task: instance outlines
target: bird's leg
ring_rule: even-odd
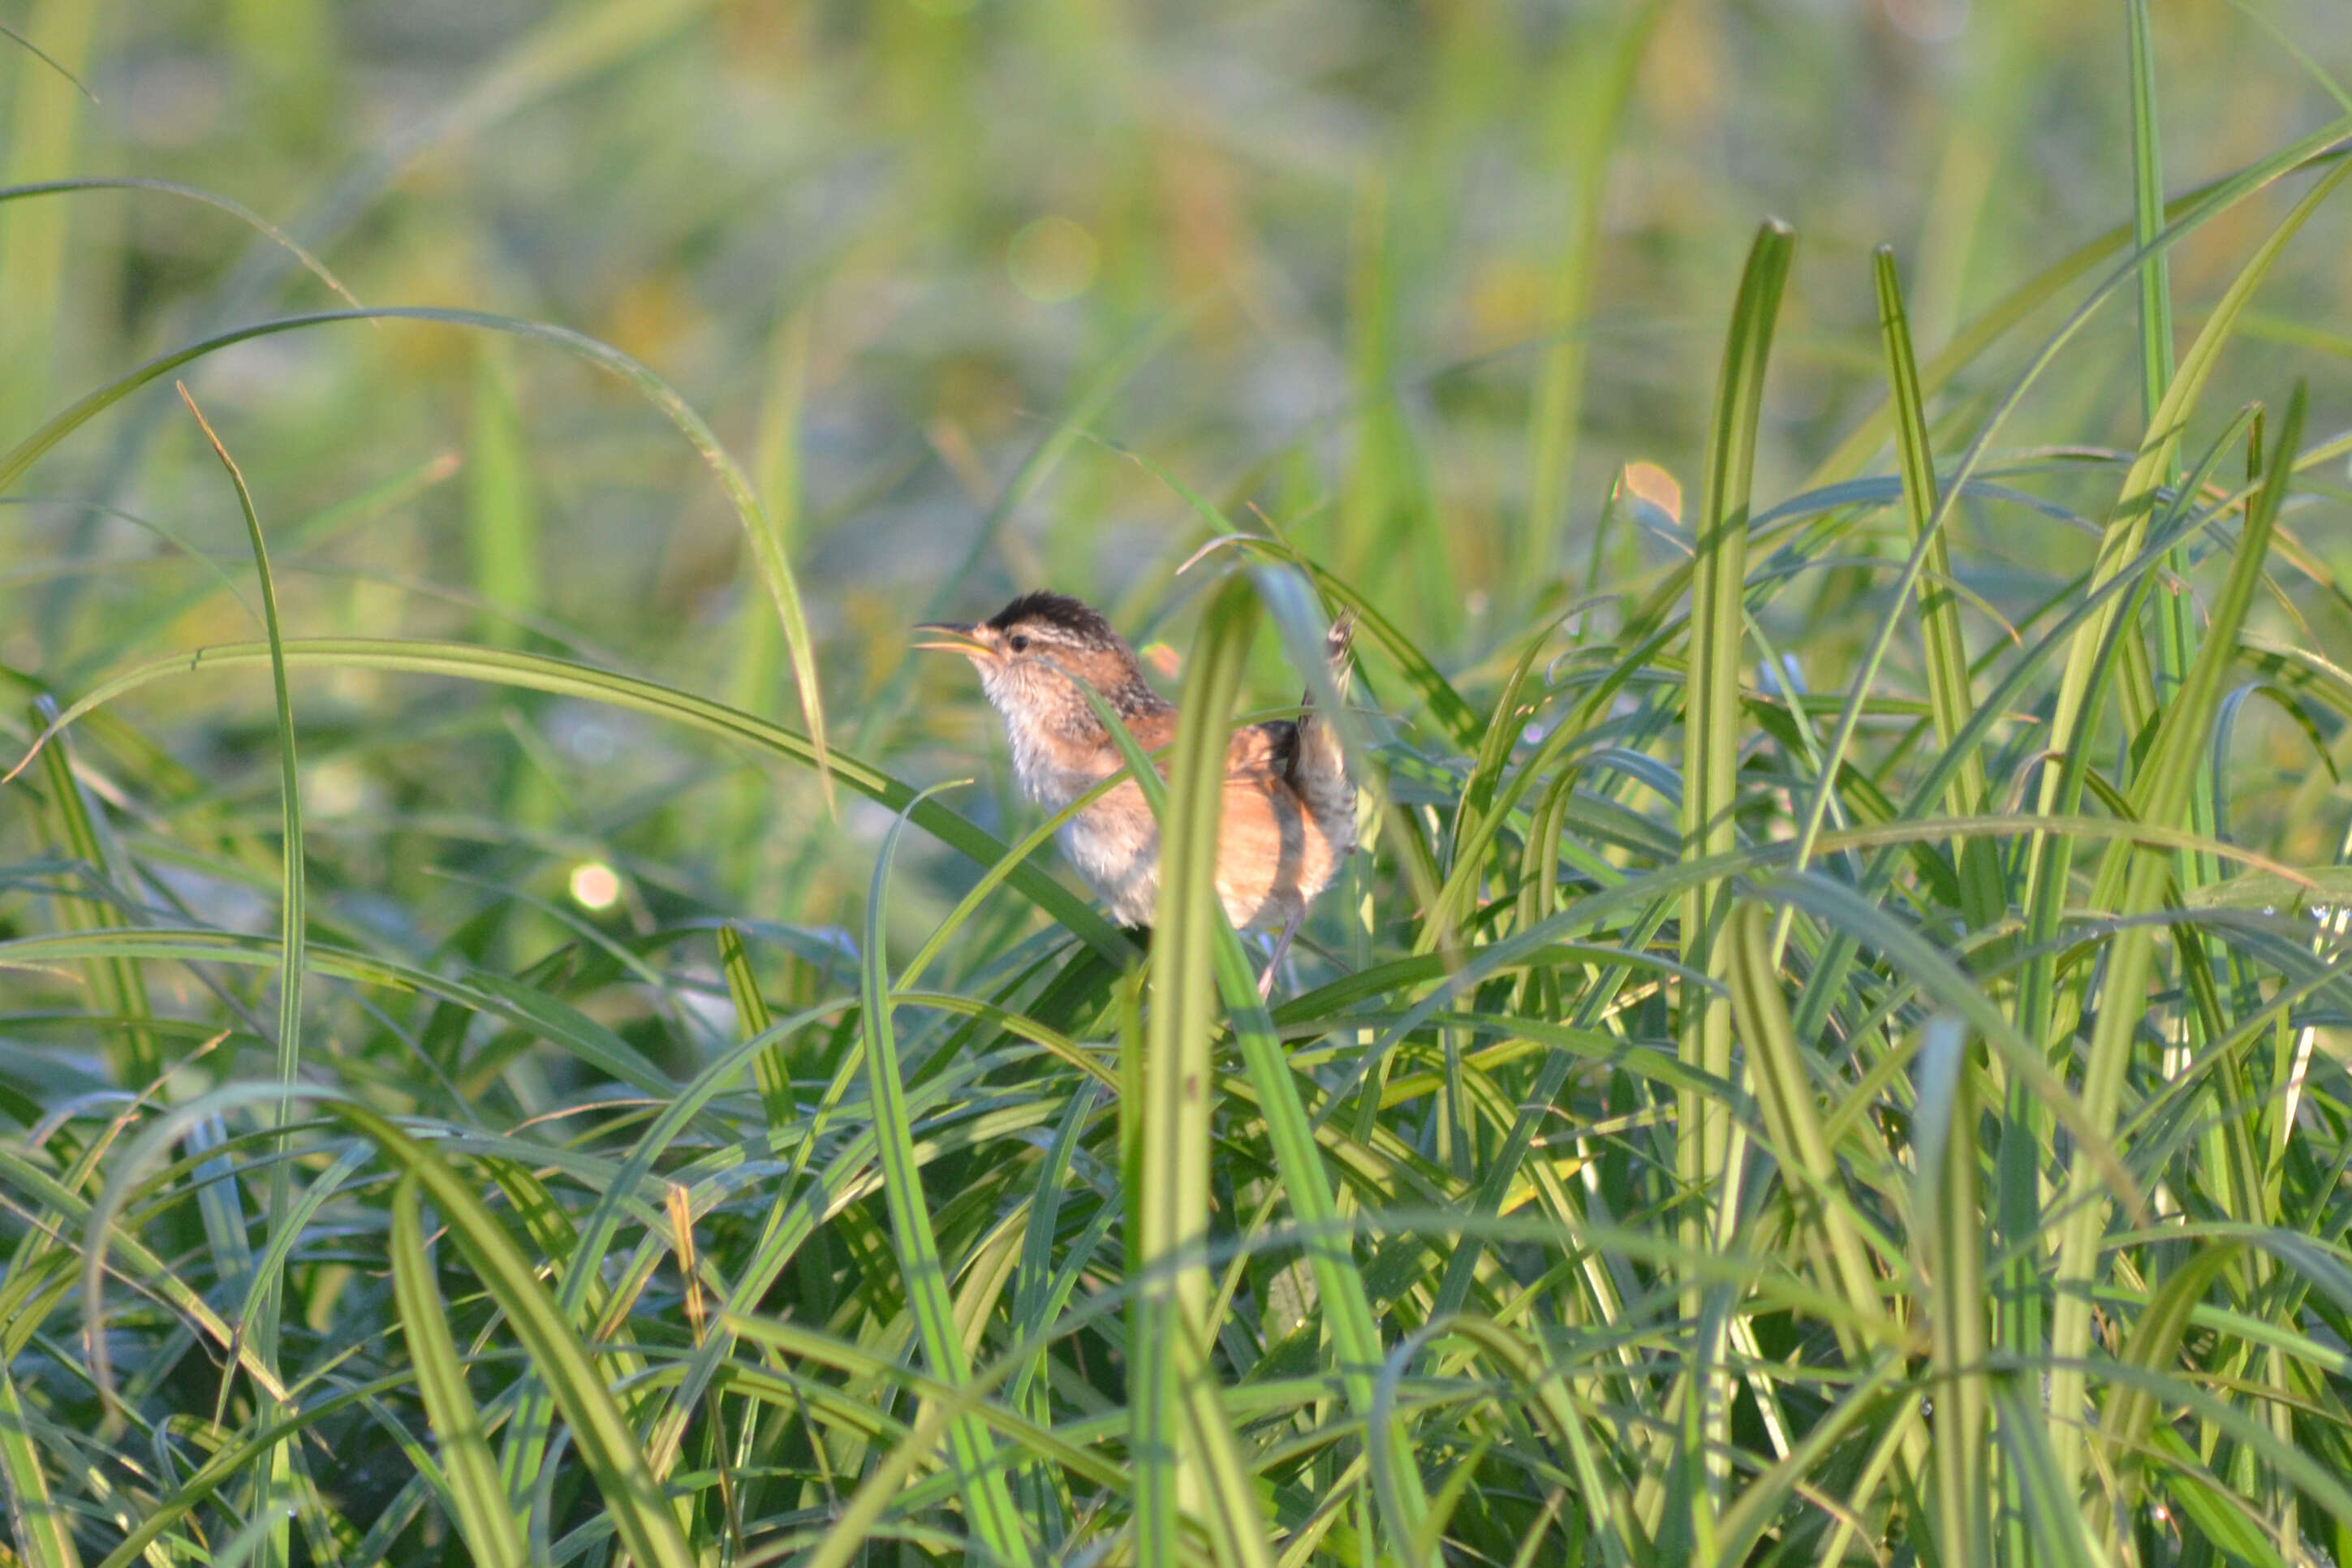
[[[1269,1000],[1276,975],[1302,923],[1304,912],[1303,908],[1291,915],[1274,942],[1267,965],[1260,981],[1259,993],[1262,1004]]]

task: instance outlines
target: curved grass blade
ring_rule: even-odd
[[[223,195],[179,182],[153,177],[124,176],[79,176],[70,178],[0,186],[0,203],[29,197],[79,191],[113,189],[151,191],[180,196],[227,213],[290,256],[326,288],[354,309],[363,309],[362,303],[319,258],[287,234],[243,205]]]
[[[327,1109],[370,1140],[432,1200],[448,1229],[540,1372],[571,1429],[572,1444],[598,1488],[621,1542],[644,1568],[695,1568],[677,1516],[588,1352],[535,1277],[532,1267],[468,1184],[435,1152],[371,1110],[347,1101],[329,1100]]]
[[[244,477],[184,384],[175,384],[181,397],[232,482],[247,529],[267,634],[278,730],[283,868],[280,932],[280,1000],[276,1066],[278,1081],[290,1090],[300,1070],[303,983],[307,969],[303,950],[307,936],[305,858],[296,741],[281,622],[264,536]],[[286,1202],[288,1173],[282,1161],[274,1167],[270,1209],[273,1226]],[[263,1310],[274,1325],[274,1297]]]
[[[484,648],[458,643],[345,638],[289,640],[283,650],[289,667],[337,667],[453,677],[574,697],[643,712],[803,763],[816,765],[818,753],[811,738],[749,714],[666,686],[524,650]],[[837,752],[827,763],[840,781],[893,811],[907,810],[917,826],[985,868],[1005,858],[1005,847],[995,837],[888,774]],[[238,668],[268,662],[267,645],[231,644],[210,647],[137,667],[102,682],[65,710],[35,745],[118,695],[158,680],[211,668]],[[1117,963],[1134,954],[1134,944],[1091,906],[1043,870],[1024,861],[1007,873],[1004,879],[1054,920]]]
[[[69,405],[0,458],[0,491],[11,487],[36,460],[74,430],[135,391],[180,367],[236,343],[310,327],[352,321],[417,321],[501,332],[551,343],[629,384],[668,419],[710,468],[737,514],[783,626],[814,764],[829,804],[832,797],[832,775],[814,647],[795,578],[779,540],[751,483],[701,416],[671,386],[641,363],[602,341],[565,328],[478,311],[429,307],[398,307],[322,311],[281,318],[226,331],[152,359]]]
[[[2263,489],[2250,507],[2228,580],[2213,606],[2200,650],[2175,700],[2165,710],[2135,795],[2141,822],[2168,825],[2185,815],[2227,669],[2239,654],[2239,633],[2263,571],[2272,530],[2290,484],[2306,406],[2300,384],[2290,403]],[[2108,1136],[2116,1117],[2154,962],[2157,928],[2134,918],[2160,909],[2173,868],[2172,856],[2118,846],[2109,852],[2127,870],[2118,911],[2128,922],[2111,944],[2084,1070],[2082,1106],[2100,1138]],[[2093,1327],[2091,1286],[2106,1220],[2105,1195],[2084,1160],[2069,1172],[2059,1241],[2050,1342],[2053,1458],[2068,1485],[2079,1483],[2084,1456],[2080,1421]],[[2352,169],[2349,163],[2313,192],[2317,196]],[[2180,380],[2187,384],[2196,376],[2185,363]]]

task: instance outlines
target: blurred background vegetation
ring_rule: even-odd
[[[1871,252],[1892,247],[1923,363],[2013,289],[2109,237],[1931,391],[1937,453],[1948,459],[2042,344],[2126,252],[2134,212],[2126,5],[2033,0],[1129,5],[1078,0],[20,0],[0,11],[0,178],[94,183],[0,203],[0,441],[29,438],[143,361],[255,322],[363,305],[489,312],[609,343],[673,387],[739,458],[791,556],[834,742],[1010,839],[1035,824],[1013,795],[993,718],[954,660],[916,661],[909,624],[1045,584],[1103,603],[1164,675],[1175,675],[1213,571],[1180,569],[1223,525],[1279,533],[1377,607],[1400,639],[1363,639],[1394,800],[1378,853],[1311,924],[1285,1016],[1297,1092],[1351,1143],[1330,1160],[1370,1225],[1384,1208],[1510,1213],[1456,1271],[1435,1246],[1376,1251],[1382,1352],[1432,1304],[1553,1313],[1528,1333],[1620,1401],[1580,1408],[1606,1434],[1598,1470],[1530,1441],[1513,1363],[1456,1393],[1411,1389],[1419,1449],[1457,1562],[1613,1530],[1627,1562],[1697,1561],[1734,1449],[1761,1481],[1726,1515],[1763,1554],[1915,1550],[1919,1481],[1907,1290],[1920,976],[1955,953],[2073,1074],[2112,921],[2065,949],[2072,992],[2016,981],[2015,936],[2056,952],[2061,909],[2018,853],[1963,915],[1925,834],[1894,893],[1927,957],[1808,967],[1853,933],[1816,906],[1786,958],[1853,1208],[1898,1238],[1852,1277],[1895,1348],[1867,1398],[1804,1275],[1803,1207],[1742,1152],[1677,1166],[1675,1117],[1754,1103],[1689,1049],[1696,1010],[1658,965],[1682,895],[1675,634],[1740,260],[1767,214],[1801,236],[1764,392],[1758,509],[1807,493],[1754,577],[1739,826],[1752,845],[1787,837],[1813,789],[1790,689],[1851,682],[1910,546],[1882,432],[1849,440],[1886,399]],[[452,1405],[416,1393],[446,1290],[517,1520],[600,1559],[618,1531],[669,1510],[537,1466],[548,1390],[626,1387],[706,1563],[799,1549],[898,1447],[919,1316],[903,1213],[886,1230],[876,1170],[919,1134],[946,1273],[973,1293],[965,1328],[989,1356],[1056,1352],[1005,1405],[1043,1430],[1005,1469],[1045,1549],[1122,1524],[1125,1341],[1112,1310],[1155,1258],[1130,1247],[1134,1064],[1126,983],[1072,940],[1108,935],[1000,894],[941,932],[942,1000],[900,998],[913,1112],[853,1071],[888,1043],[893,1008],[856,1005],[875,934],[921,941],[982,873],[931,834],[899,845],[893,897],[866,909],[893,812],[677,722],[683,692],[803,723],[784,632],[714,472],[641,388],[537,338],[454,321],[321,321],[194,359],[178,372],[250,483],[288,637],[433,639],[573,659],[658,684],[654,712],[349,658],[298,669],[299,875],[288,874],[278,711],[261,663],[146,685],[79,724],[0,808],[0,1105],[13,1267],[0,1279],[0,1479],[21,1506],[45,1467],[87,1548],[169,1510],[180,1561],[463,1560],[491,1527],[465,1513]],[[110,672],[259,634],[260,595],[236,492],[163,374],[21,469],[0,507],[0,710],[10,760]],[[2132,1174],[2206,1218],[2278,1227],[2326,1259],[2343,1233],[2341,1007],[2304,973],[2308,925],[2281,920],[2216,997],[2166,980],[2132,1035]],[[2100,1249],[2102,1309],[2172,1325],[2147,1363],[2244,1395],[2249,1436],[2164,1450],[2202,1535],[2158,1519],[2121,1532],[2142,1560],[2283,1562],[2341,1494],[2288,1456],[2348,1457],[2341,1291],[2178,1268],[2194,1242]],[[1985,690],[2070,605],[2147,424],[2133,282],[2116,287],[2006,426],[1948,530]],[[1237,1263],[1211,1329],[1227,1392],[1301,1554],[1415,1556],[1384,1496],[1378,1529],[1358,1409],[1318,1382],[1334,1274]],[[2153,5],[2164,185],[2179,194],[2352,113],[2352,31],[2336,0]],[[2310,382],[2310,427],[2352,424],[2352,214],[2326,205],[2263,282],[2189,426],[2201,454],[2253,398]],[[2198,755],[2226,808],[2201,826],[2289,863],[2341,858],[2349,706],[2315,717],[2232,698]],[[249,1093],[184,1122],[155,1113],[231,1079],[312,1081],[430,1124],[469,1174],[429,1194],[452,1235],[528,1233],[529,1267],[424,1265],[413,1188],[394,1195],[375,1126],[284,1132]],[[2290,586],[2252,618],[2308,651],[2352,647],[2341,444],[2296,479]],[[138,1460],[103,1431],[68,1257],[100,1189],[165,1261],[110,1299]],[[1904,621],[1829,821],[1877,821],[1932,753],[1926,654]],[[1279,1097],[1221,1099],[1214,1227],[1221,1247],[1298,1193],[1272,1124]],[[1574,937],[1611,945],[1484,975],[1483,1016],[1430,1020],[1450,998],[1432,953],[1517,940],[1620,874],[1640,893]],[[2169,252],[2184,343],[2306,185],[2265,184]],[[1691,1387],[1698,1288],[1738,1268],[1739,1386],[1676,1447],[1664,1391]],[[888,1527],[941,1561],[987,1521],[986,1489],[927,1468]],[[759,1100],[731,1091],[702,1109],[673,1094],[774,1005],[827,1001],[761,1059]],[[2053,662],[1972,742],[2015,810],[2047,717]],[[593,1375],[509,1343],[536,1267],[599,1359]],[[2086,1147],[2012,1100],[2016,1192],[2084,1177]],[[2276,1027],[2275,1075],[2251,1087],[2178,1078],[2174,1053]],[[1516,738],[1590,720],[1599,738],[1517,778],[1498,839],[1479,816]],[[2059,1220],[2001,1215],[2004,1254],[2037,1311]],[[290,903],[316,942],[307,992],[268,1021]],[[2271,1118],[2243,1169],[2213,1175],[2219,1128],[2259,1102]],[[705,1357],[707,1289],[766,1325],[727,1321],[724,1415]],[[1244,706],[1294,700],[1299,677],[1261,637]],[[2031,1446],[2002,1450],[2004,1542],[2022,1539]],[[1761,1237],[1753,1257],[1698,1245],[1684,1201],[1725,1195],[1717,1239]],[[247,1490],[199,1486],[211,1455],[253,1443]],[[1742,994],[1741,1045],[1773,1037],[1769,984]],[[1449,715],[1402,654],[1413,647],[1469,696]],[[210,1373],[232,1348],[297,1392]],[[1566,1113],[1590,1137],[1523,1138],[1528,1115]],[[467,1210],[480,1171],[500,1184],[499,1220]],[[715,927],[736,925],[750,956],[723,973]]]
[[[1727,290],[1755,221],[1778,213],[1802,236],[1769,389],[1758,493],[1782,496],[1883,396],[1867,252],[1890,242],[1905,264],[1923,360],[1976,310],[2130,212],[2121,7],[1955,0],[1785,4],[1149,5],[631,0],[569,5],[42,0],[6,18],[92,89],[94,103],[20,48],[5,52],[5,177],[163,176],[240,202],[310,248],[364,304],[465,307],[559,323],[614,342],[675,384],[751,470],[802,574],[842,735],[875,755],[935,742],[934,776],[997,757],[961,669],[908,670],[902,628],[926,610],[978,613],[1041,583],[1103,600],[1139,640],[1184,641],[1180,564],[1209,531],[1149,463],[1245,520],[1257,508],[1455,667],[1476,663],[1540,605],[1606,589],[1677,552],[1659,532],[1625,530],[1588,583],[1591,538],[1620,464],[1648,459],[1695,489]],[[791,681],[740,530],[693,452],[626,387],[552,350],[442,326],[396,323],[282,333],[212,356],[190,373],[280,543],[288,634],[454,635],[571,651],[789,718]],[[341,673],[297,680],[322,889],[432,928],[480,907],[485,891],[432,879],[450,868],[556,896],[585,849],[666,868],[632,894],[854,921],[875,828],[867,813],[833,835],[807,778],[774,778],[602,711]],[[34,498],[5,508],[5,663],[67,693],[129,657],[254,635],[254,621],[192,554],[242,571],[242,526],[210,458],[164,385],[66,444],[21,487],[34,497],[96,498],[130,516]],[[232,324],[340,302],[284,250],[223,213],[149,190],[15,202],[0,216],[0,405],[16,433],[137,361]],[[2186,189],[2326,119],[2352,47],[2328,5],[2159,5],[2167,180]],[[2257,301],[2272,340],[2232,355],[2218,401],[2312,370],[2325,427],[2345,341],[2344,216],[2326,211]],[[275,813],[265,684],[234,676],[134,700],[240,809]],[[2028,417],[2042,441],[2129,447],[2139,420],[2130,311],[2112,309],[2033,396]],[[2032,577],[2088,560],[2089,536],[2017,516],[1960,520],[1997,599],[2003,561]],[[2173,260],[2185,331],[2276,213],[2260,199],[2204,227]],[[2032,326],[1962,373],[1955,421],[2037,341]],[[1044,472],[1022,468],[1075,408],[1087,432]],[[1835,635],[1802,650],[1815,686],[1843,678]],[[469,816],[532,827],[532,839],[468,832]],[[1267,653],[1261,697],[1294,685]]]

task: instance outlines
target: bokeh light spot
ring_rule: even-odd
[[[1076,297],[1092,285],[1098,268],[1100,247],[1086,227],[1065,216],[1052,215],[1032,221],[1014,234],[1007,251],[1007,268],[1014,286],[1026,297],[1039,303],[1059,303]]]
[[[569,877],[569,891],[574,901],[593,912],[610,909],[619,899],[621,889],[619,878],[612,868],[600,861],[586,861],[573,868]]]

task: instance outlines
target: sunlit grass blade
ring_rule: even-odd
[[[1749,510],[1757,434],[1773,331],[1793,249],[1793,230],[1775,220],[1758,231],[1733,309],[1711,427],[1692,590],[1689,692],[1684,721],[1682,835],[1686,859],[1730,853],[1738,842],[1733,814],[1737,800]],[[1735,1139],[1727,1107],[1713,1099],[1685,1093],[1679,1101],[1676,1122],[1676,1177],[1687,1205],[1681,1229],[1684,1247],[1695,1253],[1711,1246],[1710,1230],[1739,1205],[1732,1154]],[[1685,1065],[1727,1079],[1732,1068],[1732,1014],[1727,998],[1685,983],[1677,1025]],[[1716,979],[1726,972],[1727,956],[1717,938],[1730,905],[1727,888],[1701,883],[1683,895],[1679,950],[1685,968]],[[1711,1463],[1706,1483],[1690,1497],[1696,1544],[1710,1552],[1726,1475]],[[1727,1392],[1711,1385],[1701,1392],[1703,1440],[1711,1449],[1723,1444],[1728,1426]],[[1696,1327],[1699,1296],[1686,1291],[1683,1313]]]
[[[1882,336],[1888,363],[1896,450],[1914,535],[1928,535],[1919,608],[1928,692],[1937,734],[1947,747],[1952,746],[1972,709],[1971,675],[1956,596],[1942,585],[1955,580],[1949,547],[1937,524],[1944,516],[1907,319],[1892,252],[1884,246],[1873,256]],[[1987,926],[2006,910],[2007,898],[1991,845],[1978,841],[1957,847],[1965,911],[1972,925]],[[1945,798],[1948,816],[1973,815],[1986,804],[1986,773],[1980,753],[1972,747],[1964,752]]]
[[[2229,576],[2212,608],[2200,652],[2174,701],[2164,711],[2132,800],[2141,822],[2168,825],[2185,815],[2226,672],[2239,654],[2239,633],[2263,574],[2271,532],[2294,472],[2293,458],[2300,444],[2306,398],[2299,384],[2286,413],[2263,490],[2249,507]],[[2078,1159],[2065,1186],[2070,1207],[2061,1222],[2051,1334],[2053,1455],[2069,1487],[2080,1484],[2083,1460],[2081,1418],[2093,1325],[2090,1289],[2107,1214],[2102,1182]],[[2084,1069],[2082,1103],[2095,1132],[2105,1137],[2118,1113],[2153,965],[2158,928],[2143,920],[2126,925],[2111,942]],[[2129,868],[2117,912],[2128,921],[2158,909],[2172,874],[2173,858],[2118,844],[2109,853]]]
[[[1937,1016],[1928,1021],[1920,1057],[1916,1109],[1918,1173],[1914,1201],[1916,1257],[1927,1275],[1934,1440],[1932,1447],[1935,1521],[1938,1552],[1947,1568],[1990,1568],[1995,1548],[1989,1505],[1990,1394],[1977,1095],[1965,1028],[1952,1016]]]
[[[92,993],[101,1008],[126,1022],[116,1057],[120,1066],[118,1082],[143,1085],[152,1082],[161,1065],[154,1033],[149,1025],[153,1014],[142,970],[128,959],[94,960],[88,968]],[[44,753],[42,779],[49,798],[49,814],[59,847],[91,870],[120,887],[122,881],[108,853],[73,768],[72,754],[61,737]],[[125,915],[92,898],[64,892],[54,900],[65,929],[89,931],[122,924]],[[54,706],[45,701],[34,709],[34,726],[43,728],[57,716]]]
[[[1247,580],[1235,577],[1220,589],[1205,614],[1188,665],[1160,818],[1160,873],[1139,1105],[1136,1109],[1139,1185],[1132,1196],[1129,1272],[1136,1286],[1130,1311],[1136,1363],[1129,1395],[1136,1483],[1137,1552],[1144,1568],[1163,1568],[1177,1562],[1180,1521],[1190,1512],[1205,1518],[1219,1483],[1202,1434],[1189,1415],[1208,1372],[1195,1349],[1207,1339],[1210,1130],[1216,1035],[1215,935],[1225,918],[1218,902],[1216,862],[1225,789],[1227,740],[1258,606]],[[1137,769],[1138,788],[1151,769]]]
[[[569,1426],[574,1448],[596,1482],[621,1542],[646,1568],[690,1568],[693,1562],[675,1513],[587,1351],[536,1279],[530,1262],[467,1182],[436,1153],[370,1110],[347,1102],[334,1102],[331,1110],[374,1143],[389,1163],[416,1180],[536,1365]]]
[[[0,1365],[0,1485],[5,1485],[10,1536],[27,1568],[80,1568],[81,1559],[73,1536],[69,1514],[58,1503],[49,1486],[40,1449],[33,1433],[20,1393],[4,1363]]]
[[[436,1439],[439,1458],[459,1529],[474,1561],[489,1568],[519,1568],[526,1561],[522,1534],[486,1441],[479,1410],[469,1390],[425,1245],[417,1175],[402,1175],[393,1198],[390,1253],[395,1296],[421,1396]]]
[[[880,847],[868,900],[859,1016],[882,1184],[908,1311],[933,1376],[956,1390],[971,1379],[971,1355],[957,1325],[922,1184],[891,1016],[893,1007],[883,929],[891,858],[909,816],[903,812]],[[1011,1564],[1031,1561],[1032,1541],[1013,1502],[994,1440],[980,1420],[967,1413],[950,1425],[946,1434],[962,1482],[969,1528],[995,1562]]]

